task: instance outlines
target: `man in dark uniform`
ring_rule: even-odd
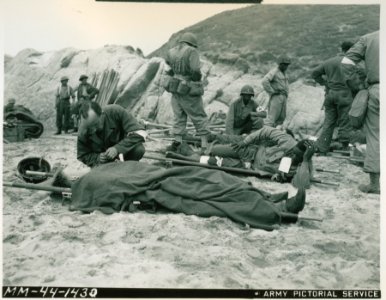
[[[74,113],[75,117],[74,124],[74,131],[76,132],[79,125],[80,117],[80,113],[79,111],[81,107],[82,103],[94,100],[95,96],[100,93],[98,89],[87,82],[88,76],[84,75],[81,75],[79,79],[80,83],[76,90],[77,92],[77,101],[78,101],[74,108]]]
[[[67,133],[70,125],[70,118],[71,116],[70,111],[71,103],[71,97],[75,103],[75,95],[72,87],[68,85],[68,80],[69,80],[67,76],[63,76],[60,81],[61,81],[61,86],[57,88],[56,95],[56,118],[57,132],[54,134],[58,135],[61,134],[63,128],[65,133]]]
[[[256,110],[258,106],[252,98],[254,96],[254,92],[253,88],[249,85],[244,85],[241,90],[239,99],[234,102],[230,105],[229,110],[227,115],[226,126],[226,134],[232,135],[236,135],[247,134],[251,132],[252,126],[252,122],[253,114],[257,115],[256,114]]]
[[[339,128],[338,135],[338,140],[342,143],[343,149],[348,149],[350,134],[353,130],[350,124],[348,114],[353,100],[352,93],[346,82],[342,72],[341,63],[343,56],[351,47],[354,44],[350,42],[343,42],[341,45],[341,54],[325,61],[312,71],[312,75],[313,79],[320,84],[326,87],[326,92],[324,104],[325,110],[325,117],[323,126],[323,130],[316,143],[319,152],[326,153],[329,149],[333,134],[336,124]]]
[[[207,137],[210,132],[208,129],[208,119],[203,106],[202,96],[204,92],[201,80],[202,75],[200,69],[200,61],[199,54],[197,50],[197,40],[194,34],[190,33],[184,33],[181,38],[179,44],[175,47],[169,50],[167,54],[166,61],[171,68],[168,75],[172,76],[169,86],[166,90],[172,93],[172,107],[174,114],[174,121],[173,132],[175,139],[174,145],[181,144],[182,138],[186,133],[187,117],[191,119],[196,129],[197,135],[201,136],[201,145],[203,149],[207,148]]]
[[[125,160],[134,160],[138,161],[143,157],[145,150],[143,144],[147,135],[143,125],[138,123],[136,119],[122,107],[118,105],[108,105],[102,110],[98,103],[89,101],[82,104],[80,111],[82,118],[82,123],[79,129],[77,144],[77,158],[89,167],[93,167],[98,165],[116,160],[121,153]]]

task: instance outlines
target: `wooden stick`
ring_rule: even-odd
[[[315,170],[321,172],[334,173],[338,174],[341,172],[338,170],[333,170],[321,168],[315,168]]]

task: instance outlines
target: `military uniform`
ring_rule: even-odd
[[[226,121],[226,134],[233,135],[238,135],[246,133],[250,133],[252,129],[253,123],[251,116],[256,110],[258,106],[251,98],[254,96],[254,91],[252,87],[248,85],[242,87],[240,94],[240,98],[231,104],[228,113]],[[245,99],[243,98],[248,97]]]
[[[138,123],[136,119],[122,107],[118,105],[109,105],[104,108],[100,118],[100,126],[97,128],[86,128],[82,125],[78,134],[77,147],[77,156],[78,160],[91,167],[98,165],[100,154],[104,152],[111,147],[115,147],[119,153],[124,155],[125,160],[140,160],[144,154],[145,150],[143,145],[144,139],[138,132],[145,129],[142,125]]]
[[[195,38],[189,39],[184,39],[190,36],[184,35],[178,45],[167,52],[166,62],[171,68],[172,81],[177,82],[178,87],[172,90],[168,90],[173,93],[171,103],[174,115],[173,133],[177,140],[182,140],[182,136],[186,134],[186,129],[187,119],[189,116],[196,130],[198,136],[206,136],[210,133],[208,129],[208,119],[204,109],[202,97],[203,89],[201,81],[200,62],[199,54],[196,48],[195,42]]]
[[[328,152],[335,126],[338,125],[339,129],[338,134],[338,140],[344,144],[349,144],[350,135],[353,130],[349,120],[348,114],[352,104],[353,99],[351,91],[347,85],[341,66],[342,54],[326,61],[312,71],[312,76],[316,82],[326,87],[326,92],[324,104],[325,110],[325,117],[322,132],[318,139],[316,144],[320,152]],[[327,76],[325,81],[322,76]]]
[[[273,127],[283,124],[286,117],[287,101],[289,90],[289,83],[287,75],[283,72],[277,67],[276,67],[264,76],[262,83],[264,90],[270,95],[270,99],[268,105],[268,114],[265,120],[265,125]]]
[[[364,165],[364,170],[370,174],[370,185],[365,185],[359,186],[362,192],[379,193],[380,161],[379,127],[379,78],[380,74],[379,69],[379,30],[363,36],[348,51],[342,61],[342,66],[348,79],[355,69],[354,63],[358,63],[364,59],[367,77],[369,97],[364,126],[366,137],[366,155]]]
[[[61,85],[56,92],[56,117],[57,133],[61,133],[62,129],[67,132],[70,126],[70,122],[71,112],[70,114],[71,107],[70,98],[75,99],[75,95],[73,89],[68,85]],[[65,77],[61,81],[66,81],[69,79]]]

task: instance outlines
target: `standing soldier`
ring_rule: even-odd
[[[79,111],[82,105],[82,103],[92,101],[99,92],[99,90],[98,89],[87,82],[88,76],[84,75],[81,75],[79,79],[80,83],[77,89],[77,98],[78,102],[75,108],[75,110],[74,131],[77,131],[80,119],[80,113]]]
[[[172,76],[167,91],[172,92],[172,98],[171,102],[174,115],[174,121],[173,132],[175,140],[172,145],[172,150],[178,146],[182,142],[182,138],[186,133],[186,125],[188,116],[192,121],[198,134],[201,138],[201,145],[202,149],[207,148],[207,137],[209,133],[208,127],[208,119],[203,106],[202,96],[204,92],[201,80],[202,75],[200,69],[200,61],[199,54],[197,50],[197,40],[195,35],[191,33],[184,33],[181,38],[178,45],[167,52],[166,62],[171,68],[168,74]]]
[[[351,91],[346,83],[341,66],[341,61],[344,55],[351,47],[354,44],[350,42],[343,42],[341,45],[341,54],[325,61],[312,71],[312,76],[314,80],[326,88],[326,93],[324,102],[325,112],[325,117],[323,126],[323,130],[316,143],[319,152],[324,153],[328,152],[332,138],[335,126],[338,125],[339,129],[338,136],[339,140],[342,144],[344,150],[348,150],[350,132],[352,131],[348,115],[353,99]]]
[[[285,56],[281,56],[278,60],[278,66],[273,69],[267,74],[264,77],[262,83],[264,90],[269,94],[270,98],[268,106],[268,114],[265,120],[265,125],[275,127],[279,125],[282,125],[286,117],[286,111],[287,101],[289,90],[289,85],[288,78],[286,74],[286,71],[291,62],[289,58]]]
[[[57,131],[55,135],[61,134],[63,128],[65,133],[67,133],[70,126],[70,117],[71,97],[75,102],[75,95],[72,87],[68,85],[68,80],[69,80],[67,76],[63,76],[60,81],[61,81],[61,86],[59,86],[56,92],[56,119]]]
[[[254,90],[250,85],[246,85],[241,88],[240,97],[236,101],[231,104],[227,115],[226,124],[226,134],[231,135],[240,135],[245,133],[248,134],[251,132],[252,127],[252,123],[251,113],[255,113],[258,106],[252,98],[254,95]]]
[[[359,188],[362,192],[380,194],[380,185],[379,181],[380,177],[380,155],[379,132],[379,78],[380,74],[379,69],[379,31],[374,32],[363,36],[347,52],[342,60],[342,66],[346,76],[350,80],[355,72],[355,65],[364,59],[367,76],[368,90],[369,97],[367,107],[367,111],[365,116],[364,127],[366,138],[366,155],[364,165],[364,171],[369,173],[370,180],[370,184],[366,185],[360,185]]]

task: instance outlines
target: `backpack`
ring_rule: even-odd
[[[358,92],[353,101],[351,108],[349,112],[349,119],[352,126],[356,129],[358,129],[362,127],[364,123],[365,118],[367,111],[368,101],[369,97],[369,93],[367,89],[363,89]]]

